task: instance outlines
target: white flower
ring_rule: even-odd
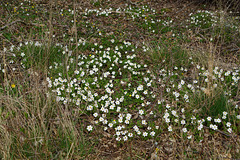
[[[120,112],[121,108],[122,107],[117,107],[117,112]]]
[[[180,83],[178,86],[178,89],[181,89],[182,87],[182,85]]]
[[[232,72],[229,71],[228,70],[225,74],[225,76],[227,76]]]
[[[94,113],[93,116],[96,117],[98,116],[98,113]]]
[[[228,114],[225,110],[223,113],[223,116],[226,116]]]
[[[108,121],[105,119],[103,122],[103,124],[107,124]]]
[[[183,128],[182,130],[185,134],[187,132],[187,128]]]
[[[184,96],[184,99],[188,99],[188,95],[186,93]]]
[[[184,113],[185,111],[184,107],[183,109],[182,107],[181,112]]]
[[[166,91],[169,92],[170,92],[170,88],[166,88]]]
[[[120,126],[118,126],[114,129],[117,130],[121,130],[123,128]]]
[[[150,134],[151,136],[155,136],[155,132],[153,130]]]
[[[176,113],[178,113],[174,110],[171,111],[174,116],[177,117],[178,117]]]
[[[237,106],[236,104],[235,109],[238,109],[238,105]]]
[[[210,124],[209,128],[210,126],[211,130],[213,128],[213,124]]]
[[[111,129],[113,127],[113,123],[109,123],[108,125]]]
[[[93,108],[92,104],[91,106],[90,104],[87,108],[87,110],[91,111]]]
[[[118,136],[121,134],[118,130],[116,133],[117,137]]]
[[[117,100],[115,103],[117,104],[115,105],[119,105],[120,103],[121,102]]]
[[[169,123],[171,121],[169,120],[171,119],[167,118],[165,119],[166,123]]]
[[[169,132],[173,131],[172,130],[172,126],[169,126],[168,129]]]
[[[204,127],[203,126],[201,123],[198,127],[198,130],[200,130]]]
[[[240,115],[235,116],[238,118],[236,119],[240,119]]]
[[[137,88],[138,91],[142,91],[143,89],[143,85],[139,85]]]
[[[230,133],[232,133],[232,129],[230,128],[229,128],[226,130]]]
[[[143,136],[145,137],[149,134],[147,132],[143,132]]]
[[[90,131],[92,131],[93,128],[92,125],[88,125],[90,126],[87,126],[87,130]]]
[[[104,121],[104,120],[101,116],[99,119],[100,122]]]
[[[132,133],[128,133],[128,137],[133,137],[133,134]]]
[[[176,99],[177,98],[181,95],[177,92],[175,92]]]
[[[140,98],[139,97],[139,95],[135,95],[136,99]]]
[[[169,117],[169,113],[167,111],[164,115],[164,117],[165,119]]]
[[[84,70],[80,75],[82,78],[85,74],[85,73]]]
[[[166,108],[169,109],[170,107],[169,103],[168,105],[167,103]]]
[[[132,115],[128,113],[126,116],[126,119],[129,120],[131,119]]]
[[[181,124],[183,125],[186,124],[185,120],[181,120]]]
[[[116,140],[119,141],[122,139],[119,137],[117,137]]]
[[[182,79],[181,81],[181,85],[184,85],[185,83]]]
[[[218,129],[217,125],[210,124],[210,128],[214,130],[217,130]]]
[[[216,123],[220,123],[221,121],[219,118],[218,119],[214,119],[215,124]]]
[[[141,108],[141,110],[139,110],[139,114],[142,115],[144,114],[144,112]]]
[[[124,141],[127,141],[128,139],[127,135],[126,137],[125,135],[123,138]]]
[[[207,120],[210,121],[213,119],[211,117],[207,117]]]
[[[142,120],[142,124],[145,125],[147,124],[146,120]]]
[[[122,123],[123,122],[123,118],[121,116],[118,120],[119,123]]]
[[[229,123],[228,121],[226,124],[227,127],[230,127],[231,125],[230,121]]]

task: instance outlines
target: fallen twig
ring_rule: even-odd
[[[135,3],[130,0],[127,0],[127,2],[133,5],[137,5],[137,2],[135,2]]]
[[[2,30],[9,26],[10,26],[18,22],[19,22],[25,25],[28,25],[40,27],[46,26],[44,24],[32,23],[27,23],[21,20],[17,20],[15,21],[14,21],[5,25],[0,28],[0,30]]]
[[[215,130],[218,132],[228,137],[235,137],[232,135],[230,135],[222,131],[218,130]],[[204,128],[210,129],[210,127],[204,126]]]
[[[181,12],[188,7],[196,2],[197,1],[194,1],[190,3],[183,7],[175,13],[173,14],[179,14],[177,13]]]
[[[15,20],[17,21],[14,21],[5,25],[0,28],[0,30],[2,30],[9,26],[10,26],[18,22],[20,22],[26,25],[28,25],[26,23],[20,20]]]

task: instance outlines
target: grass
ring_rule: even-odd
[[[64,1],[60,5],[53,2],[46,4],[40,4],[34,1],[18,3],[1,3],[7,12],[2,15],[4,25],[15,20],[19,20],[23,22],[9,25],[0,30],[0,39],[3,43],[0,64],[0,159],[6,159],[154,159],[167,159],[171,158],[188,159],[205,159],[210,157],[214,159],[229,158],[239,158],[239,87],[239,60],[237,55],[239,28],[239,22],[234,19],[229,20],[228,13],[207,10],[187,11],[174,16],[174,8],[155,8],[142,2],[135,6],[127,4],[119,7],[116,0],[110,4],[103,1],[92,1],[85,4],[83,10],[76,1],[68,4]],[[220,66],[218,59],[225,59],[226,54],[232,61],[222,61]]]

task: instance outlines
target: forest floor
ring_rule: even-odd
[[[14,1],[0,2],[0,68],[0,159],[137,159],[240,159],[240,153],[240,19],[239,14],[234,14],[228,9],[192,1],[182,2],[178,1],[122,0],[94,0],[90,1],[68,0],[57,0],[41,1],[37,0],[21,1]]]

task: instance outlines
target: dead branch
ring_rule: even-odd
[[[20,20],[15,20],[17,21],[14,21],[5,25],[0,28],[0,30],[2,30],[9,26],[10,26],[18,22],[22,23],[26,25],[28,24]]]
[[[7,27],[19,22],[25,25],[36,26],[41,27],[46,26],[44,24],[32,23],[27,23],[21,20],[17,20],[15,21],[14,21],[5,25],[0,28],[0,30],[2,30],[6,28]]]

